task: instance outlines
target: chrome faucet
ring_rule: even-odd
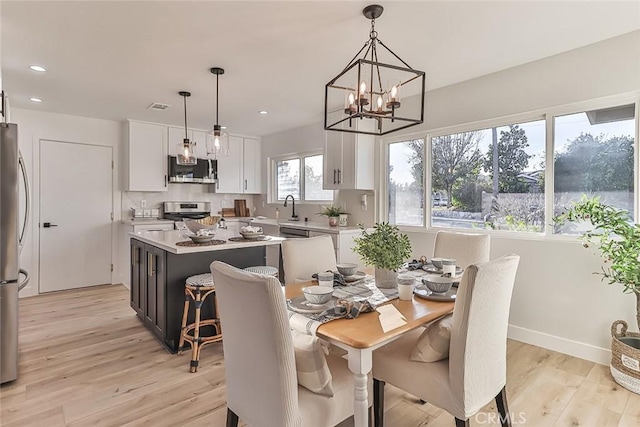
[[[293,196],[291,195],[287,195],[284,202],[284,207],[287,207],[287,202],[290,197],[292,201],[292,214],[290,220],[293,221],[298,221],[299,219],[295,212],[295,200]]]

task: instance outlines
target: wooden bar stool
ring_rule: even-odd
[[[252,266],[250,267],[246,267],[244,270],[248,272],[264,275],[268,276],[272,276],[278,278],[279,274],[279,270],[275,267],[269,266]]]
[[[185,342],[189,342],[191,346],[192,358],[190,364],[190,372],[196,372],[199,364],[200,353],[203,347],[208,344],[222,341],[222,332],[219,317],[217,303],[215,296],[215,288],[211,273],[206,273],[187,277],[185,285],[185,298],[180,341],[179,342],[179,354],[183,353]],[[201,320],[201,310],[202,306],[209,295],[212,295],[216,318]],[[200,337],[200,327],[211,326],[215,329],[215,335]],[[194,301],[195,311],[195,319],[194,323],[187,324],[190,302]]]

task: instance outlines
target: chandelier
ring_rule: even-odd
[[[183,97],[184,101],[184,117],[185,133],[185,137],[182,142],[177,142],[177,156],[176,163],[179,165],[194,165],[197,163],[197,159],[195,156],[195,142],[189,140],[188,136],[187,117],[187,112],[186,99],[191,96],[191,92],[181,91],[180,90],[179,95]]]
[[[371,20],[369,39],[360,50],[340,73],[325,85],[324,128],[328,130],[375,135],[383,135],[423,123],[424,119],[425,73],[412,68],[381,41],[375,29],[375,20],[383,13],[383,7],[379,5],[369,5],[361,11],[365,17]],[[401,92],[412,94],[420,94],[420,97],[413,97],[405,101],[401,100]],[[383,56],[388,57],[392,63],[384,63],[379,60]]]
[[[224,74],[225,70],[218,67],[214,67],[209,70],[212,74],[216,75],[216,113],[215,124],[212,131],[207,135],[206,146],[207,155],[216,157],[219,155],[229,156],[229,137],[227,133],[223,131],[222,127],[219,123],[218,119],[219,107],[219,76]]]

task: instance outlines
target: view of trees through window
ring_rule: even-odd
[[[544,230],[544,198],[545,120],[535,121],[447,135],[432,138],[432,225],[465,228],[484,228],[539,232]]]
[[[280,160],[275,162],[276,178],[276,188],[277,200],[284,200],[287,195],[292,195],[296,200],[300,200],[301,193],[305,195],[303,200],[312,201],[331,201],[333,198],[333,191],[323,189],[323,154]],[[304,170],[304,181],[301,181],[301,175],[300,173],[302,163]]]
[[[634,213],[634,156],[635,110],[634,104],[619,107],[597,110],[563,116],[555,117],[554,188],[554,214],[559,214],[570,202],[579,200],[584,193],[590,196],[599,196],[603,202],[628,211],[632,220]],[[556,226],[555,233],[577,233],[587,230],[587,225],[570,223],[561,227]]]
[[[389,170],[387,187],[388,191],[388,201],[389,223],[396,225],[422,226],[424,222],[424,193],[423,189],[424,163],[423,156],[424,139],[417,139],[409,141],[389,144]]]
[[[545,220],[549,222],[573,201],[579,200],[583,194],[600,197],[603,202],[628,211],[632,220],[634,213],[634,160],[635,106],[633,104],[554,117],[554,172],[553,212],[545,218],[545,177],[546,123],[544,119],[434,137],[431,140],[431,197],[431,226],[535,232],[545,232]],[[424,224],[425,201],[424,190],[424,163],[425,141],[420,139],[388,144],[388,219],[391,224],[419,226]],[[581,224],[571,223],[562,227],[556,227],[554,233],[576,233],[586,230]]]

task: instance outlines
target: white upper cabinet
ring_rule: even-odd
[[[218,181],[216,187],[216,193],[233,193],[238,194],[243,193],[243,172],[242,168],[244,143],[242,137],[229,136],[229,156],[218,156],[217,166],[218,174]]]
[[[166,126],[132,121],[128,121],[126,126],[125,169],[126,176],[125,183],[125,191],[167,191],[167,169],[168,165],[167,150],[168,130]]]
[[[244,138],[244,158],[243,162],[244,170],[244,193],[253,194],[260,194],[262,185],[261,176],[261,148],[260,139]]]
[[[192,141],[196,144],[195,153],[196,157],[199,158],[204,159],[208,158],[206,151],[206,145],[207,133],[202,131],[193,130],[190,137]]]
[[[229,156],[222,156],[218,157],[218,182],[216,188],[216,193],[255,194],[261,193],[261,149],[260,140],[251,138],[245,138],[233,136],[229,136]]]
[[[370,190],[374,189],[374,136],[370,135],[331,131],[326,131],[323,178],[323,188],[331,190],[348,189]]]

